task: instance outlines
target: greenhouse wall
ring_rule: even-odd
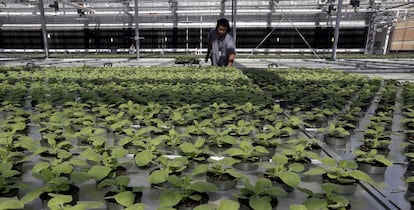
[[[135,33],[133,28],[106,29],[96,28],[84,28],[73,30],[59,29],[49,30],[49,41],[50,49],[108,49],[112,48],[127,49],[134,40]],[[168,49],[205,48],[207,43],[207,38],[210,28],[151,28],[149,29],[140,29],[140,49]],[[2,40],[0,43],[0,48],[7,49],[43,49],[42,35],[40,29],[13,29],[2,29],[0,33]],[[307,48],[307,45],[294,28],[280,28],[275,30],[259,48],[267,49],[298,49]],[[332,40],[334,32],[334,28],[330,27],[317,27],[315,28],[300,28],[298,29],[312,48],[323,49],[327,49],[332,48]],[[237,39],[237,44],[238,48],[256,48],[258,45],[273,28],[241,28],[237,29],[238,34]],[[364,48],[367,28],[345,28],[340,30],[341,38],[337,47],[351,49]]]

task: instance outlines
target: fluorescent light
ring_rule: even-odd
[[[46,24],[47,27],[82,27],[85,25],[83,24]]]
[[[2,27],[39,27],[42,25],[40,24],[3,24]]]
[[[33,15],[33,12],[0,12],[0,15],[3,16],[7,16],[14,15],[18,16],[25,15]]]
[[[218,13],[220,12],[216,9],[212,9],[208,10],[204,9],[205,10],[179,10],[178,9],[177,14],[205,14]]]
[[[171,11],[169,10],[159,11],[154,10],[150,11],[139,11],[139,15],[144,14],[152,15],[163,14],[171,14]],[[131,11],[128,13],[133,14],[134,14],[134,11]]]

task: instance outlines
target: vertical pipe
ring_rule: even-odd
[[[62,3],[63,15],[67,15],[66,14],[65,4],[63,3]]]
[[[135,14],[135,33],[136,37],[135,35],[136,45],[136,53],[137,59],[139,62],[140,58],[140,52],[139,35],[139,27],[138,14],[139,16],[138,11],[138,0],[134,0],[135,4],[134,6]]]
[[[233,24],[232,28],[233,32],[233,37],[235,46],[237,47],[236,44],[236,24],[237,20],[236,22],[237,16],[237,0],[232,0],[232,20]]]
[[[390,37],[391,33],[391,26],[388,26],[387,29],[386,38],[385,36],[385,41],[383,49],[383,55],[387,54],[388,50]]]
[[[202,44],[203,42],[203,18],[201,14],[200,19],[200,35],[199,40],[200,38],[199,42],[200,40],[199,47],[200,51],[199,51],[201,55],[203,46]]]
[[[339,0],[338,3],[336,22],[335,26],[334,41],[332,52],[332,60],[335,61],[336,59],[336,53],[338,41],[339,36],[339,32],[341,13],[342,1],[344,0]]]
[[[225,4],[226,0],[221,0],[220,5],[220,18],[224,18],[225,12]]]
[[[44,9],[43,0],[39,0],[39,5],[38,5],[41,17],[41,27],[43,39],[43,41],[45,53],[46,58],[50,57],[49,56],[48,40],[47,36],[46,21],[44,13]]]
[[[186,54],[188,54],[189,42],[189,38],[188,23],[188,16],[186,16]]]

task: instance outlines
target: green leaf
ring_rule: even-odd
[[[296,189],[303,193],[307,194],[308,196],[312,196],[314,193],[310,190],[305,188],[297,187]]]
[[[132,140],[132,138],[128,136],[126,137],[125,137],[119,140],[118,143],[119,146],[123,146],[131,142]]]
[[[382,163],[387,166],[391,166],[393,165],[391,161],[390,161],[382,155],[378,155],[376,158],[377,161],[381,163]]]
[[[355,179],[366,182],[371,184],[372,182],[373,184],[373,181],[369,175],[361,171],[357,170],[354,170],[349,172],[349,175]]]
[[[226,158],[228,157],[224,158],[220,160],[221,164],[224,164],[226,166],[231,166],[236,163],[240,162],[240,161],[233,158]]]
[[[101,180],[107,176],[111,172],[111,168],[104,166],[94,165],[88,172],[89,175],[93,177],[93,178],[97,180]]]
[[[199,175],[197,174],[202,174],[207,172],[209,167],[207,164],[202,164],[200,165],[199,165],[195,168],[193,170],[191,174],[193,175],[191,176]]]
[[[320,175],[326,173],[326,170],[324,168],[318,167],[314,167],[316,168],[313,168],[304,173],[306,175]]]
[[[60,150],[58,154],[57,155],[58,158],[61,159],[66,159],[71,157],[72,155],[72,153],[64,150]],[[67,144],[61,144],[65,142],[62,142],[58,145],[62,147],[58,147],[59,148],[63,148],[63,146],[69,145],[67,146],[72,146],[70,142],[67,142]]]
[[[255,150],[260,153],[262,154],[266,154],[270,152],[265,148],[262,146],[255,146]]]
[[[75,158],[69,160],[69,164],[76,166],[87,166],[87,164],[85,160],[79,159],[73,159]]]
[[[183,143],[178,147],[184,152],[182,153],[191,153],[195,151],[197,149],[192,144],[188,142],[185,142]]]
[[[47,204],[47,206],[51,209],[55,209],[63,205],[64,204],[71,202],[73,199],[71,195],[63,195],[53,194],[49,193],[52,197]]]
[[[159,207],[155,210],[176,210],[176,208],[168,207]]]
[[[283,182],[291,187],[295,187],[299,185],[301,181],[299,176],[298,175],[298,174],[290,172],[280,172],[280,177]]]
[[[162,191],[160,197],[160,205],[163,207],[170,207],[174,206],[180,202],[183,197],[182,196],[180,192],[174,191]]]
[[[226,174],[227,173],[234,177],[238,179],[245,178],[245,175],[237,171],[233,170],[226,170]]]
[[[62,163],[53,167],[52,169],[52,173],[55,174],[70,174],[73,170],[73,166],[66,162],[67,163]]]
[[[329,198],[336,203],[328,205],[329,208],[335,209],[339,209],[339,208],[348,206],[349,202],[345,197],[341,196],[336,196],[334,195]]]
[[[323,199],[315,198],[309,198],[303,203],[306,207],[307,209],[311,210],[315,210],[326,209],[327,205],[327,200]]]
[[[224,199],[225,200],[221,200],[218,205],[217,210],[238,210],[240,206],[240,204],[238,202],[230,200]]]
[[[227,154],[231,156],[241,156],[245,154],[246,153],[242,150],[237,148],[232,148],[225,150],[223,153],[223,154]]]
[[[214,192],[218,191],[217,187],[213,184],[206,182],[201,181],[197,181],[192,183],[191,182],[190,189],[191,189],[198,192]]]
[[[262,191],[270,186],[272,186],[272,184],[270,180],[265,178],[258,178],[255,185],[255,192],[262,192]]]
[[[112,158],[121,158],[125,157],[128,152],[129,151],[120,147],[115,147],[114,149],[113,147],[111,154]]]
[[[272,162],[276,164],[284,164],[288,163],[288,159],[285,155],[277,154],[272,157]]]
[[[294,163],[290,164],[288,168],[289,168],[289,171],[296,172],[302,172],[304,169],[304,165],[299,163]]]
[[[167,181],[177,187],[180,187],[182,185],[179,178],[175,175],[171,175],[167,177]]]
[[[234,145],[232,144],[236,144],[238,143],[236,138],[226,135],[228,136],[225,136],[221,137],[221,140],[225,143],[230,144]]]
[[[188,196],[191,200],[198,201],[200,201],[202,198],[202,196],[198,194],[192,194]]]
[[[114,196],[116,202],[125,207],[130,206],[133,204],[134,204],[135,197],[133,193],[133,192],[128,191],[124,191],[124,192],[119,193]]]
[[[300,203],[300,205],[296,204],[292,205],[289,207],[289,210],[308,210],[308,209],[305,205],[301,205]]]
[[[101,158],[101,156],[92,150],[90,149],[83,151],[80,155],[81,158],[86,158],[84,159],[90,160],[95,162],[99,162]]]
[[[411,183],[414,182],[414,176],[411,176],[407,178],[406,181],[407,183]]]
[[[20,209],[23,209],[24,207],[24,203],[16,198],[0,198],[0,210]]]
[[[122,186],[127,186],[130,182],[130,177],[128,176],[118,176],[120,177],[116,177],[115,180],[116,184]]]
[[[282,196],[287,194],[282,188],[278,187],[270,186],[272,187],[268,187],[265,191],[267,194],[272,196],[273,197]]]
[[[92,178],[88,173],[80,171],[73,171],[70,175],[71,178],[70,179],[75,182],[82,183],[87,181],[91,179]]]
[[[50,164],[46,162],[40,162],[36,164],[32,169],[32,173],[39,173],[43,170],[48,168]]]
[[[124,209],[125,210],[144,210],[146,206],[144,205],[146,204],[139,203],[137,204],[135,204]]]
[[[204,139],[198,139],[194,144],[195,147],[197,148],[201,148],[204,144],[206,140]]]
[[[193,210],[216,210],[215,206],[212,204],[202,204],[204,205],[200,205],[194,208]]]
[[[342,165],[343,164],[346,169],[354,169],[358,168],[358,164],[353,160],[341,160],[339,163],[339,165]]]
[[[323,164],[328,166],[332,166],[337,164],[337,161],[335,159],[328,157],[323,157],[325,158],[321,158],[322,165]]]
[[[205,133],[209,136],[212,136],[216,134],[216,133],[213,129],[209,128],[206,128],[202,131]]]
[[[272,210],[272,207],[269,201],[265,199],[257,197],[258,196],[253,196],[249,198],[249,204],[252,209],[257,210]]]
[[[21,198],[21,201],[25,204],[26,204],[32,201],[40,196],[44,191],[44,189],[42,188],[38,188],[33,190],[25,194],[23,198]],[[0,206],[2,206],[1,204]]]
[[[115,183],[114,179],[110,178],[106,178],[104,179],[98,183],[97,188],[100,189],[105,188],[103,187],[115,185]]]
[[[159,170],[152,172],[149,176],[149,182],[153,184],[157,184],[165,182],[167,180],[168,174],[166,170]]]
[[[145,166],[149,164],[154,158],[154,156],[150,151],[144,150],[144,151],[137,153],[135,157],[135,163],[139,166]]]
[[[104,204],[103,202],[95,201],[78,201],[76,205],[69,210],[82,210],[93,209],[100,208],[104,206]]]

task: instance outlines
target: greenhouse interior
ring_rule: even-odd
[[[414,209],[414,0],[0,0],[0,210],[18,209],[31,210],[145,210],[250,210],[317,210],[321,209],[356,210],[401,210]]]

